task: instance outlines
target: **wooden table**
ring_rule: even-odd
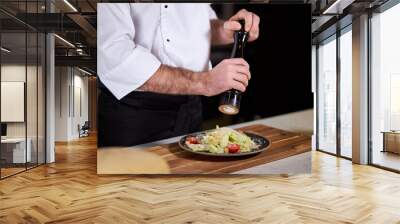
[[[271,146],[265,151],[256,155],[243,157],[212,157],[199,155],[184,151],[175,143],[140,149],[141,152],[127,148],[121,149],[98,149],[98,174],[123,173],[130,173],[134,174],[141,173],[145,174],[148,173],[154,174],[158,171],[153,167],[160,163],[165,163],[160,170],[160,173],[181,174],[223,174],[240,172],[240,171],[303,153],[311,151],[311,142],[310,137],[273,128],[258,124],[239,128],[239,130],[256,133],[265,137],[271,141]],[[148,153],[143,157],[140,155],[136,156],[128,155],[144,152]],[[118,159],[112,160],[113,155],[118,155]],[[136,165],[140,165],[137,170],[131,168]],[[149,166],[149,172],[147,172],[143,166]],[[111,172],[106,169],[115,169],[115,172]],[[121,170],[120,166],[126,167]],[[129,168],[129,170],[124,171],[125,168]],[[151,153],[151,157],[146,155]],[[132,161],[133,158],[138,161]],[[148,162],[144,161],[149,158]],[[108,158],[107,162],[104,161]]]
[[[382,152],[389,152],[393,153],[400,154],[400,131],[384,131],[380,133],[384,134],[383,135],[383,148]]]

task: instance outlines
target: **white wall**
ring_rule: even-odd
[[[26,70],[25,64],[23,65],[14,64],[11,64],[7,65],[2,65],[1,68],[1,80],[4,81],[19,81],[27,83],[26,82],[25,78],[26,72],[25,68]],[[25,122],[10,122],[12,123],[7,123],[7,137],[25,137]],[[28,67],[28,71],[32,69],[32,67]],[[1,108],[1,110],[5,110],[8,108]]]
[[[25,64],[3,64],[1,67],[1,81],[13,81],[24,82],[26,86],[26,105],[22,109],[24,114],[26,111],[26,120],[22,122],[7,122],[7,137],[12,138],[24,138],[25,134],[29,140],[32,153],[33,162],[36,162],[36,158],[38,158],[40,163],[44,163],[45,137],[44,139],[45,132],[44,128],[45,124],[44,109],[44,77],[41,66],[31,65],[25,66]],[[10,110],[11,108],[2,107],[1,110]],[[36,153],[40,153],[38,157]],[[6,95],[1,97],[7,97]]]
[[[78,129],[78,125],[83,125],[88,119],[88,77],[75,68],[69,67],[56,67],[56,75],[55,108],[55,141],[70,141],[79,137]]]
[[[69,124],[68,126],[69,112],[69,98],[68,94],[70,81],[69,68],[65,67],[56,67],[55,70],[55,141],[67,141],[69,137],[68,134]]]
[[[72,127],[71,131],[71,135],[72,135],[74,139],[79,137],[78,129],[78,125],[83,125],[85,121],[88,121],[88,77],[86,76],[82,76],[82,73],[79,72],[77,76],[77,70],[75,70],[74,80],[73,84],[74,88],[73,94],[75,95],[73,97],[72,95],[74,107],[72,111],[71,127]]]
[[[37,116],[36,112],[37,102],[36,87],[37,83],[36,76],[36,66],[29,66],[14,64],[7,64],[1,66],[1,81],[14,81],[23,82],[27,83],[27,108],[28,136],[29,138],[29,134],[34,132],[36,137],[36,128]],[[25,137],[25,122],[7,122],[7,133],[8,137]],[[25,81],[26,72],[27,70],[27,74],[28,82]],[[1,108],[1,110],[7,110],[7,108]],[[40,108],[43,105],[39,105]]]

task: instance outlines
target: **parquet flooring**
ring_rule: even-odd
[[[4,168],[5,167],[1,168],[1,174],[3,178],[3,176],[6,177],[12,175],[25,170],[25,167],[22,168],[21,166],[21,168],[17,167],[18,168],[13,167],[9,168],[10,167]]]
[[[302,223],[400,223],[400,175],[368,166],[353,165],[351,162],[318,152],[313,152],[313,174],[289,176],[228,176],[97,176],[96,171],[96,149],[94,136],[67,144],[57,144],[56,163],[40,167],[4,180],[0,181],[0,223],[152,223]]]

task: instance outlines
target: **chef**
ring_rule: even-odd
[[[202,120],[200,95],[209,96],[214,96],[230,89],[236,89],[245,92],[250,78],[249,64],[242,58],[224,59],[212,69],[209,59],[211,45],[225,45],[233,43],[233,32],[242,28],[238,20],[245,20],[245,30],[249,32],[249,42],[257,39],[259,35],[259,17],[253,13],[242,9],[226,21],[218,19],[210,4],[190,3],[136,3],[132,4],[100,3],[98,7],[97,65],[101,91],[99,98],[98,113],[99,113],[98,146],[130,146],[192,132],[199,130]]]

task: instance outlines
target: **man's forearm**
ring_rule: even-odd
[[[180,68],[175,68],[165,65],[161,65],[154,75],[142,85],[139,89],[145,91],[161,93],[166,94],[194,95],[205,95],[206,93],[205,86],[203,80],[204,73],[198,73],[188,70]]]

